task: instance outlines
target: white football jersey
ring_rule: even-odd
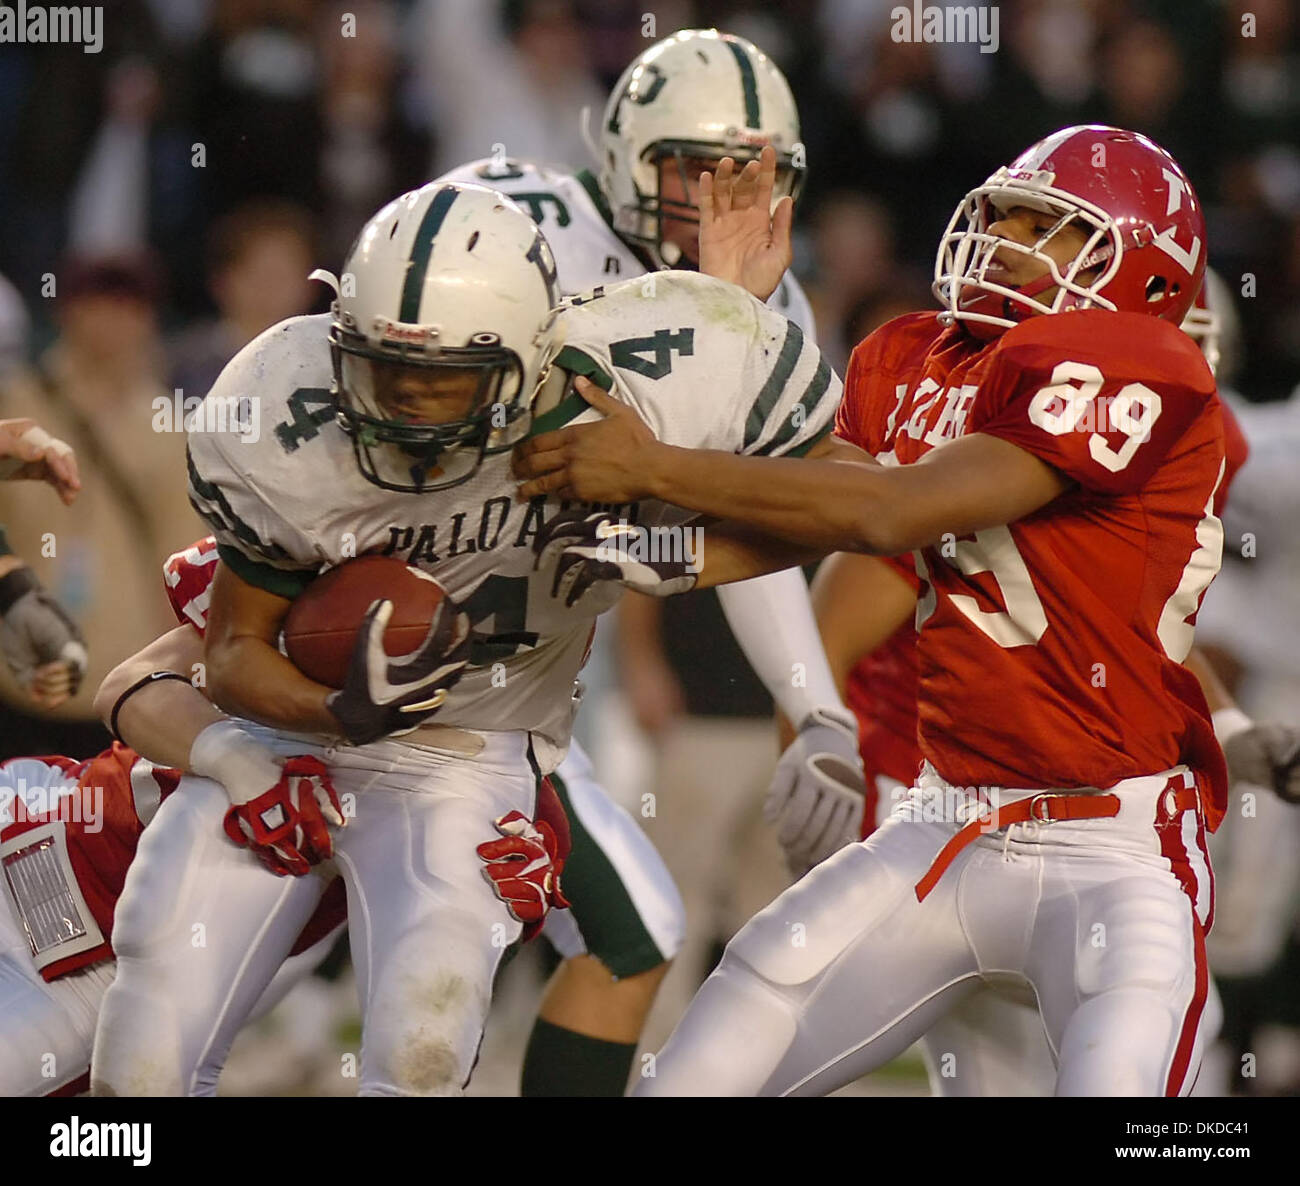
[[[541,741],[537,758],[549,770],[567,745],[574,709],[572,689],[589,641],[595,609],[612,606],[620,590],[612,589],[605,605],[567,609],[551,593],[553,572],[535,570],[534,542],[544,524],[571,504],[544,498],[518,503],[508,453],[489,456],[468,481],[441,491],[405,494],[381,489],[361,475],[350,439],[334,417],[328,314],[288,319],[257,337],[228,364],[189,426],[190,499],[215,532],[223,561],[247,582],[292,599],[322,570],[364,553],[390,554],[433,575],[472,620],[475,640],[470,667],[437,714],[437,722],[482,730],[531,730]],[[662,440],[675,445],[771,455],[803,453],[831,430],[841,382],[797,326],[730,284],[688,272],[659,272],[574,299],[559,316],[557,368],[588,375],[638,410]],[[535,434],[593,413],[579,395],[569,393],[534,419]],[[618,508],[617,514],[646,525],[681,522],[684,512],[655,503]],[[249,399],[257,417],[221,414]]]
[[[646,265],[613,230],[608,208],[594,176],[588,171],[572,173],[522,160],[484,158],[448,171],[436,180],[482,185],[499,190],[527,210],[538,224],[552,248],[557,266],[559,288],[567,296],[647,273]],[[793,274],[788,271],[767,303],[773,309],[797,323],[808,340],[816,341],[814,317],[809,301]]]

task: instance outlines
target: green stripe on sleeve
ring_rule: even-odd
[[[746,420],[744,448],[748,449],[760,438],[772,411],[776,406],[793,372],[802,351],[804,338],[802,331],[793,321],[787,321],[787,333],[774,367],[751,408]]]
[[[217,549],[220,559],[244,582],[276,596],[291,600],[299,596],[317,575],[314,571],[278,569],[270,565],[251,560],[240,551],[228,545],[220,544]]]
[[[833,432],[834,427],[833,423],[828,423],[811,438],[785,451],[781,456],[790,457],[804,457],[818,444]]]
[[[556,367],[587,378],[607,392],[613,388],[613,379],[595,359],[577,347],[566,344],[559,352],[552,363]],[[541,414],[534,416],[528,436],[532,437],[561,427],[589,409],[590,405],[577,392],[571,392],[554,407]]]
[[[735,58],[740,69],[746,115],[747,126],[751,128],[761,128],[759,102],[756,77],[753,65],[745,49],[735,40],[728,38],[726,44]]]
[[[410,260],[402,292],[398,320],[411,325],[417,322],[422,291],[434,240],[451,206],[459,194],[460,190],[452,185],[437,194],[426,210],[414,238]]]
[[[807,388],[795,407],[803,409],[803,415],[797,422],[793,407],[779,430],[761,452],[774,454],[781,451],[783,447],[797,435],[801,428],[811,420],[817,406],[829,387],[832,375],[831,367],[823,355]]]
[[[566,345],[558,353],[553,361],[553,365],[577,375],[586,377],[606,391],[612,390],[613,380],[611,376],[595,358],[579,348],[571,345]]]

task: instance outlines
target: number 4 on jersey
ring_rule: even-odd
[[[661,329],[648,336],[623,339],[610,343],[610,357],[614,366],[642,375],[652,380],[658,380],[671,373],[674,352],[684,357],[694,355],[694,328],[683,328],[674,332],[667,329]]]

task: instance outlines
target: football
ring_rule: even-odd
[[[371,603],[385,598],[393,603],[393,612],[383,638],[385,652],[396,657],[413,651],[426,639],[435,611],[446,594],[434,578],[392,556],[365,555],[333,568],[314,580],[294,602],[282,627],[286,653],[295,666],[311,679],[337,689],[344,683],[357,632]]]

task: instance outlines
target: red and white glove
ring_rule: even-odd
[[[259,861],[276,874],[300,876],[309,872],[312,866],[334,855],[328,824],[343,828],[345,821],[326,766],[315,756],[301,755],[281,760],[233,721],[218,721],[199,734],[191,749],[189,769],[222,783],[232,803],[223,820],[225,833],[237,845],[250,848]]]
[[[504,838],[480,844],[475,851],[487,865],[483,871],[497,896],[507,905],[512,917],[526,925],[521,939],[528,941],[539,932],[550,909],[567,909],[570,904],[563,894],[560,878],[568,855],[568,844],[545,819],[530,820],[517,810],[494,820],[494,825]]]

